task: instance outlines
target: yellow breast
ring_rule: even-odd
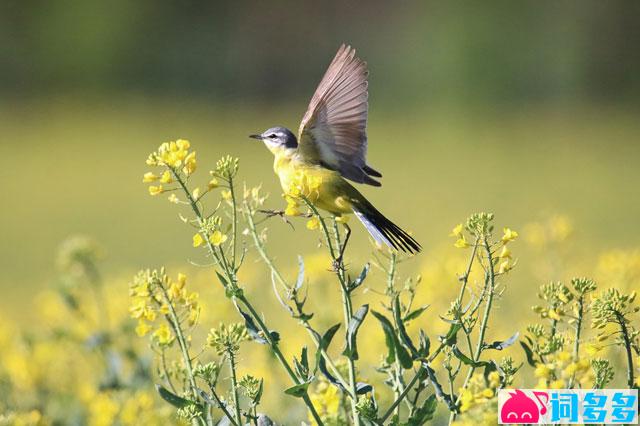
[[[318,165],[309,164],[292,157],[287,157],[283,155],[276,155],[274,163],[274,171],[278,175],[284,194],[293,197],[304,196],[318,207],[337,215],[352,213],[351,200],[353,187],[346,182],[338,173]]]

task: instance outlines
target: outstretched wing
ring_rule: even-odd
[[[299,143],[298,152],[307,161],[320,164],[328,168],[338,171],[342,176],[355,182],[378,186],[382,185],[370,176],[381,177],[381,174],[366,164],[367,140],[366,129],[368,109],[368,72],[366,63],[357,57],[353,48],[343,44],[332,61],[312,98],[307,111],[302,120],[299,130]]]

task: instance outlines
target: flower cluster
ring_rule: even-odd
[[[168,188],[162,185],[170,185],[179,175],[187,178],[195,172],[196,168],[196,155],[195,151],[189,151],[190,147],[189,141],[182,139],[161,144],[157,151],[150,154],[146,162],[149,166],[166,168],[160,175],[149,171],[143,175],[143,183],[157,183],[148,187],[149,195],[158,195],[165,192],[174,190],[176,188]],[[175,195],[169,198],[171,202],[177,202]]]
[[[473,246],[467,239],[465,231],[475,240],[475,244],[481,244],[489,237],[493,230],[493,226],[491,223],[493,220],[493,214],[480,213],[470,216],[465,224],[460,223],[453,228],[449,235],[456,238],[454,245],[457,248],[465,248]],[[518,233],[510,228],[506,227],[503,230],[503,235],[500,240],[499,252],[497,251],[493,260],[497,266],[497,273],[500,274],[508,272],[516,265],[512,258],[512,254],[507,245],[518,238]]]
[[[493,371],[486,377],[482,374],[477,373],[473,375],[465,389],[460,389],[460,412],[466,412],[478,405],[484,404],[496,396],[496,390],[500,387],[501,381],[500,375],[497,371]]]
[[[535,369],[534,374],[538,381],[535,388],[541,388],[562,389],[570,387],[572,382],[577,382],[584,386],[588,386],[594,379],[590,361],[587,358],[575,359],[570,352],[562,350],[548,355],[545,359],[546,363],[538,363]]]
[[[228,326],[222,323],[216,329],[212,328],[207,337],[207,345],[213,348],[218,355],[233,353],[237,353],[240,347],[240,343],[249,339],[249,338],[245,325],[238,323],[233,323]]]
[[[218,216],[212,216],[201,223],[200,231],[192,236],[193,247],[198,247],[204,244],[207,240],[212,246],[217,247],[226,242],[229,237],[221,231],[222,223],[222,218]]]
[[[176,280],[171,279],[162,268],[160,271],[154,270],[148,270],[140,271],[134,278],[130,286],[130,295],[132,299],[130,310],[131,317],[139,321],[135,330],[139,336],[143,336],[152,331],[152,341],[161,346],[170,346],[175,338],[176,327],[185,321],[191,326],[197,323],[200,313],[200,305],[198,301],[198,293],[186,290],[186,276],[180,273]],[[168,321],[154,326],[154,322],[159,315],[165,317]]]
[[[602,329],[609,323],[619,323],[625,317],[629,315],[640,311],[640,306],[634,306],[634,303],[636,295],[635,291],[627,295],[622,293],[617,288],[612,288],[604,291],[595,298],[592,303],[592,313],[593,317],[592,326],[595,328]]]

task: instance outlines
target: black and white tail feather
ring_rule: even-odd
[[[421,247],[419,243],[405,231],[388,219],[374,207],[369,202],[365,205],[354,207],[354,213],[377,243],[383,244],[391,248],[413,254],[417,253],[421,251]]]

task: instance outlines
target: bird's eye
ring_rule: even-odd
[[[276,134],[271,134],[270,133],[269,138],[274,139],[276,138]]]

